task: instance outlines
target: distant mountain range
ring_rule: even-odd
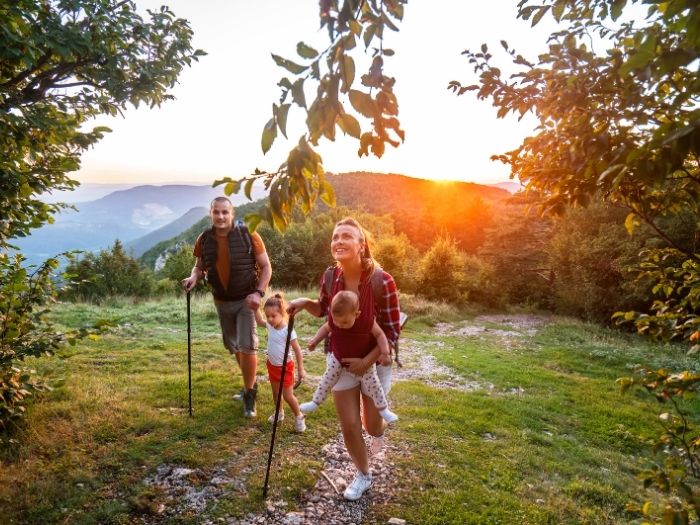
[[[146,251],[160,242],[174,237],[187,229],[207,216],[209,211],[207,207],[195,207],[186,212],[183,216],[168,224],[137,239],[125,243],[124,246],[127,252],[138,258]]]
[[[405,233],[413,245],[421,250],[428,247],[440,236],[447,235],[459,242],[463,250],[473,252],[483,241],[485,228],[489,226],[492,219],[491,208],[510,198],[510,193],[503,189],[487,185],[459,182],[437,182],[400,175],[356,172],[341,174],[326,174],[327,178],[334,188],[337,205],[355,209],[362,209],[378,215],[390,215],[394,221],[396,233]],[[208,217],[204,218],[171,239],[162,241],[143,253],[141,263],[152,269],[160,257],[175,250],[181,243],[193,244],[197,236],[210,225]],[[258,208],[261,203],[253,202],[236,207],[236,217],[242,217]],[[316,202],[316,211],[320,213],[328,209],[320,200]]]
[[[185,228],[194,221],[188,212],[194,207],[206,205],[215,197],[223,194],[223,187],[187,185],[143,185],[115,191],[95,200],[76,204],[77,210],[65,210],[56,216],[55,222],[34,230],[29,237],[13,240],[31,264],[61,252],[75,249],[92,251],[107,248],[118,238],[127,246],[132,240],[139,251],[147,249],[145,242],[138,239],[171,223],[176,222],[167,235],[173,236],[178,228]],[[236,205],[248,201],[244,195],[231,195],[231,199]],[[261,198],[265,193],[261,187],[254,191],[254,198]]]
[[[59,192],[47,196],[46,202],[74,202],[77,210],[66,210],[56,216],[55,223],[33,231],[32,236],[13,240],[32,265],[60,252],[78,249],[92,251],[108,248],[118,238],[132,254],[150,265],[175,240],[189,242],[207,225],[207,204],[215,197],[223,194],[222,187],[213,188],[207,185],[144,185],[125,188],[121,185],[87,184],[72,192]],[[479,218],[491,204],[505,199],[520,186],[513,182],[490,185],[456,182],[436,182],[399,175],[356,172],[339,175],[330,173],[326,175],[335,189],[338,205],[365,209],[372,213],[392,215],[398,231],[404,232],[415,246],[425,249],[436,235],[447,232],[459,242],[469,252],[481,243],[484,225]],[[241,217],[260,205],[250,202],[242,195],[231,195],[231,199],[237,207],[237,216]],[[253,189],[253,199],[261,199],[266,193],[261,186]],[[97,199],[79,202],[90,195],[99,195]],[[319,200],[318,209],[322,211],[326,208]]]

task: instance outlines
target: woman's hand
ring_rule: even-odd
[[[306,308],[306,306],[310,301],[310,299],[302,297],[303,298],[298,298],[293,300],[288,303],[287,312],[290,316],[294,315],[298,312]]]
[[[372,366],[372,362],[367,363],[365,359],[361,358],[343,358],[341,361],[344,366],[346,366],[348,371],[355,375],[360,376],[364,375],[367,370]]]

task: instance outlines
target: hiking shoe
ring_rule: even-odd
[[[356,501],[371,487],[372,481],[372,476],[371,472],[364,474],[362,472],[358,471],[350,485],[346,489],[344,492],[344,499],[351,501]]]
[[[256,403],[257,389],[253,388],[246,391],[243,398],[244,412],[244,417],[256,417]]]
[[[386,424],[393,424],[399,419],[398,416],[387,408],[384,409],[379,411],[379,413],[383,419],[388,423]]]
[[[285,413],[284,410],[280,410],[278,421],[279,422],[283,421],[285,417]],[[275,413],[273,413],[270,417],[269,415],[268,421],[269,423],[274,424],[275,417]]]
[[[301,416],[296,416],[294,426],[295,432],[299,433],[303,433],[306,429],[305,419],[304,415],[299,415]]]
[[[304,403],[300,404],[300,409],[302,413],[307,414],[305,413],[310,413],[317,409],[319,405],[312,401],[311,401]]]
[[[371,435],[369,450],[369,455],[374,456],[378,454],[383,450],[384,446],[384,435],[376,437]]]
[[[244,398],[245,391],[245,387],[243,387],[239,392],[233,395],[233,399],[237,401],[242,401]],[[258,386],[257,381],[254,384],[253,389],[257,391]]]

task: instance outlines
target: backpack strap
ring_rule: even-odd
[[[326,295],[330,296],[332,289],[333,280],[335,273],[335,266],[330,266],[325,270],[323,280],[323,284]]]
[[[383,279],[384,271],[381,267],[376,266],[371,277],[371,284],[375,308],[380,307],[384,304],[384,284]],[[398,367],[402,367],[403,366],[399,359],[399,341],[398,337],[393,347],[394,351],[394,359]],[[402,328],[405,319],[401,325]],[[402,312],[401,315],[406,316]]]
[[[234,227],[246,246],[249,255],[252,253],[252,238],[250,233],[244,221],[237,219],[234,224]]]

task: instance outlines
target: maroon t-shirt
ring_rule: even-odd
[[[371,285],[368,279],[361,279],[359,286],[359,302],[360,314],[351,328],[343,329],[336,326],[333,321],[332,314],[329,308],[328,322],[331,330],[330,339],[330,350],[340,362],[343,358],[364,358],[376,345],[376,341],[371,332],[375,321],[374,302]],[[330,299],[339,291],[344,290],[343,283],[338,279],[334,279]]]

